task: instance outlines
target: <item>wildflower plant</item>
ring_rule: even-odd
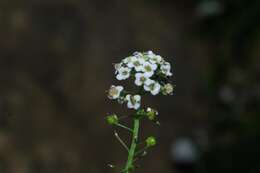
[[[159,125],[158,117],[157,119],[158,114],[157,110],[149,107],[145,108],[142,104],[142,96],[146,94],[150,94],[154,96],[159,94],[166,95],[172,95],[174,90],[174,86],[170,82],[170,77],[172,76],[171,67],[170,63],[163,58],[159,55],[154,54],[151,50],[147,52],[136,52],[132,55],[123,59],[122,61],[114,65],[115,69],[115,75],[117,80],[121,81],[129,79],[132,79],[137,87],[137,92],[133,92],[127,91],[123,86],[117,85],[119,86],[112,85],[108,91],[108,97],[109,99],[118,101],[119,104],[126,104],[127,108],[132,109],[135,111],[133,115],[129,116],[133,121],[132,127],[128,127],[120,122],[125,116],[120,117],[115,114],[108,115],[106,118],[108,124],[119,127],[126,130],[130,132],[131,136],[131,143],[129,146],[120,138],[119,134],[115,131],[114,135],[119,141],[122,145],[127,151],[128,155],[126,163],[121,172],[124,173],[128,173],[132,172],[136,167],[136,162],[147,153],[150,148],[155,146],[157,142],[155,136],[150,136],[142,141],[139,139],[140,123],[142,119],[146,118]],[[114,167],[113,165],[109,165],[110,167]]]

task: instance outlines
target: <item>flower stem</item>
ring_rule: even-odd
[[[135,153],[135,156],[139,156],[137,155],[141,154],[149,148],[147,146],[145,147],[144,148],[140,150]]]
[[[130,173],[130,172],[133,167],[133,162],[135,154],[135,152],[137,144],[139,129],[140,122],[139,118],[135,118],[134,121],[133,133],[132,140],[128,155],[128,159],[126,163],[126,165],[124,169],[124,172],[126,173]]]
[[[129,131],[129,132],[133,132],[133,130],[126,126],[119,123],[117,123],[116,126],[120,127]]]
[[[127,151],[128,153],[129,151],[129,150],[126,144],[125,143],[120,137],[116,131],[114,131],[114,134],[117,139]]]

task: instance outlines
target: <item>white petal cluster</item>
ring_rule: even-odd
[[[144,91],[151,93],[152,95],[156,95],[160,93],[164,95],[168,95],[172,94],[173,90],[173,86],[168,82],[168,77],[172,76],[171,67],[170,63],[165,61],[160,55],[155,55],[152,51],[142,52],[136,52],[132,55],[123,59],[122,61],[114,65],[116,78],[118,80],[124,80],[128,79],[132,77],[134,78],[134,83]],[[141,106],[141,95],[132,95],[125,91],[122,86],[116,86],[112,85],[108,92],[108,98],[116,100],[121,104],[126,103],[128,108],[138,110]]]
[[[164,87],[162,83],[155,77],[159,75],[158,74],[162,75],[166,77],[172,76],[171,70],[171,66],[169,62],[167,62],[159,55],[154,54],[152,51],[142,52],[136,52],[131,56],[125,58],[119,63],[115,65],[116,73],[116,78],[119,80],[125,80],[131,77],[131,76],[135,77],[135,84],[140,87],[143,87],[144,90],[151,93],[152,95],[156,95],[160,93]]]

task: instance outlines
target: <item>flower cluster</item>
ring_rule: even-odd
[[[140,123],[143,118],[146,118],[151,121],[160,126],[158,119],[158,111],[154,109],[149,107],[144,109],[141,103],[141,96],[149,93],[154,96],[159,94],[166,95],[171,95],[174,90],[174,86],[169,82],[169,77],[172,76],[171,67],[170,63],[166,61],[159,55],[154,54],[151,50],[147,52],[136,52],[132,55],[123,59],[123,60],[115,65],[115,71],[116,79],[120,81],[128,79],[132,79],[137,87],[138,88],[137,92],[130,92],[126,90],[123,86],[117,85],[112,85],[108,91],[108,98],[113,100],[117,100],[121,104],[125,103],[129,109],[134,109],[136,110],[133,116],[118,116],[115,114],[111,114],[106,117],[107,123],[117,128],[120,128],[126,130],[131,133],[131,144],[129,145],[122,139],[116,131],[114,133],[115,137],[126,150],[127,150],[128,154],[127,160],[125,166],[121,172],[128,173],[132,172],[135,168],[135,161],[142,157],[144,157],[149,149],[156,145],[157,142],[155,137],[151,136],[147,138],[142,142],[139,136]],[[133,119],[133,124],[131,128],[124,124],[122,124],[124,118],[129,118]],[[114,165],[109,164],[110,168]]]
[[[115,64],[115,71],[116,79],[121,81],[133,77],[135,85],[141,88],[143,91],[151,93],[152,95],[156,95],[160,93],[164,95],[171,95],[174,89],[172,84],[168,82],[169,77],[172,76],[171,67],[170,63],[166,61],[159,55],[154,54],[151,50],[147,52],[136,52],[132,55],[123,59],[120,63]],[[134,95],[128,94],[122,90],[125,89],[121,86],[114,86],[113,84],[109,90],[108,97],[111,99],[115,99],[122,103],[127,102],[127,107],[131,109],[139,109],[141,105],[141,95]]]

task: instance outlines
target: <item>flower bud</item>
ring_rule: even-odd
[[[136,112],[137,117],[141,117],[146,116],[146,111],[143,109],[141,109]]]
[[[152,136],[151,136],[147,138],[146,141],[146,146],[148,147],[152,147],[156,145],[156,139]]]
[[[162,91],[163,94],[166,95],[172,95],[173,93],[174,88],[172,84],[168,83],[167,84],[163,86]]]
[[[146,116],[147,116],[149,120],[155,120],[155,119],[158,114],[158,112],[157,111],[153,109],[148,107],[147,109]]]
[[[118,122],[118,118],[116,114],[112,114],[114,115],[110,115],[106,117],[107,123],[111,125],[117,124]]]

